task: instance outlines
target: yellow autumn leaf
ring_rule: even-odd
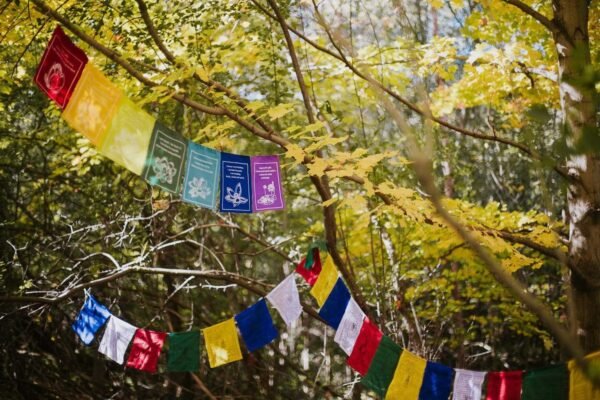
[[[326,146],[338,144],[347,140],[348,136],[338,138],[334,137],[326,137],[312,144],[305,148],[306,153],[311,153],[322,148]]]
[[[328,166],[328,165],[325,160],[324,160],[320,158],[315,158],[314,161],[307,166],[309,174],[312,176],[322,177],[325,173],[325,171]]]
[[[293,104],[289,103],[281,103],[274,107],[269,109],[267,112],[272,121],[280,118],[289,113],[293,110]]]

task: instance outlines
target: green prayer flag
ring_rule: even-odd
[[[387,336],[383,336],[378,347],[367,373],[364,377],[361,382],[363,386],[376,392],[383,399],[392,380],[402,351],[401,347],[394,342]]]
[[[567,400],[569,396],[568,392],[569,378],[569,374],[565,364],[559,364],[543,368],[527,371],[524,376],[522,387],[522,400]]]
[[[200,335],[200,331],[189,331],[187,332],[183,332],[169,333],[169,347],[167,361],[167,371],[172,372],[191,372],[199,370]]]
[[[314,250],[317,249],[324,251],[327,251],[327,246],[325,241],[321,240],[318,240],[310,244],[306,257],[305,265],[304,267],[309,270],[311,269],[314,263]]]

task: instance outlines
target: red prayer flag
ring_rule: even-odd
[[[296,268],[296,272],[302,276],[310,286],[313,286],[317,279],[321,271],[321,261],[319,251],[318,249],[313,249],[314,261],[313,266],[309,269],[305,268],[306,258],[303,258]]]
[[[503,372],[489,372],[487,375],[487,383],[486,400],[521,400],[521,392],[523,371],[505,371]]]
[[[363,376],[366,375],[383,335],[376,325],[366,318],[363,323],[360,332],[350,356],[347,361],[348,365]]]
[[[39,87],[43,91],[62,108],[66,106],[72,94],[84,68],[89,59],[83,51],[73,44],[61,28],[57,26],[48,44],[37,70],[34,80]]]
[[[132,346],[126,366],[148,372],[153,373],[157,371],[157,367],[158,361],[167,333],[143,329],[139,328],[136,332],[134,337]]]

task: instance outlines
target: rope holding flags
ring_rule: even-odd
[[[197,206],[215,210],[218,199],[220,211],[234,213],[252,213],[285,209],[279,155],[249,156],[221,152],[190,141],[157,120],[133,102],[97,68],[89,62],[87,55],[71,41],[58,25],[50,40],[39,65],[34,80],[40,89],[63,110],[62,117],[74,129],[86,137],[103,155],[142,178],[151,185],[175,195],[181,195],[184,201]]]

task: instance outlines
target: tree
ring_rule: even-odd
[[[200,323],[209,325],[249,304],[248,293],[226,292],[228,306],[214,303],[214,292],[190,293],[188,280],[178,280],[180,276],[211,279],[240,286],[257,296],[282,275],[259,266],[294,262],[314,236],[326,238],[328,250],[361,307],[399,342],[420,353],[453,364],[498,368],[556,360],[555,339],[573,358],[600,348],[599,289],[600,258],[598,132],[597,126],[598,32],[591,29],[600,14],[598,2],[438,1],[296,3],[211,1],[190,7],[180,2],[117,5],[68,3],[64,5],[34,0],[27,4],[12,1],[4,6],[2,53],[9,62],[3,68],[2,105],[9,115],[2,125],[3,200],[11,206],[3,209],[3,289],[6,312],[16,312],[12,304],[52,304],[33,319],[37,328],[65,302],[91,283],[141,322],[163,318],[165,329],[176,330],[195,320],[194,307],[211,314]],[[220,148],[253,154],[283,149],[290,163],[286,170],[289,213],[242,219],[196,211],[107,162],[86,142],[59,122],[59,115],[31,85],[31,78],[50,30],[50,20],[64,26],[108,76],[168,124],[189,137]],[[220,388],[217,378],[203,373],[189,378],[171,377],[175,387],[234,395],[256,390],[263,395],[292,395],[304,385],[303,369],[291,359],[305,350],[317,359],[318,338],[295,340],[274,356],[284,360],[289,386],[269,389],[271,359],[245,363],[243,386]],[[320,388],[336,393],[349,372],[341,367],[342,358],[334,354],[322,358],[331,375]],[[456,353],[466,341],[471,355],[477,341],[492,354],[472,361]],[[451,177],[454,199],[441,199],[435,186]],[[568,329],[579,336],[579,349],[556,319],[568,315]],[[122,380],[116,385],[126,393],[144,390]],[[68,355],[70,342],[45,346]],[[514,307],[514,301],[494,277],[529,308]],[[530,346],[512,347],[506,337],[518,337]],[[39,336],[64,329],[52,326],[38,329]],[[13,333],[22,329],[22,321],[10,320]],[[151,304],[135,311],[127,302]],[[567,221],[560,221],[565,204],[569,206]],[[5,360],[19,355],[5,347]],[[545,302],[523,293],[523,285]],[[304,321],[308,331],[319,322]],[[78,392],[92,383],[78,382]],[[97,377],[104,367],[95,361]],[[142,285],[135,274],[150,280]],[[221,265],[220,272],[204,265]],[[69,365],[85,364],[72,358]],[[42,384],[38,393],[50,392]],[[494,275],[483,274],[486,265]]]

